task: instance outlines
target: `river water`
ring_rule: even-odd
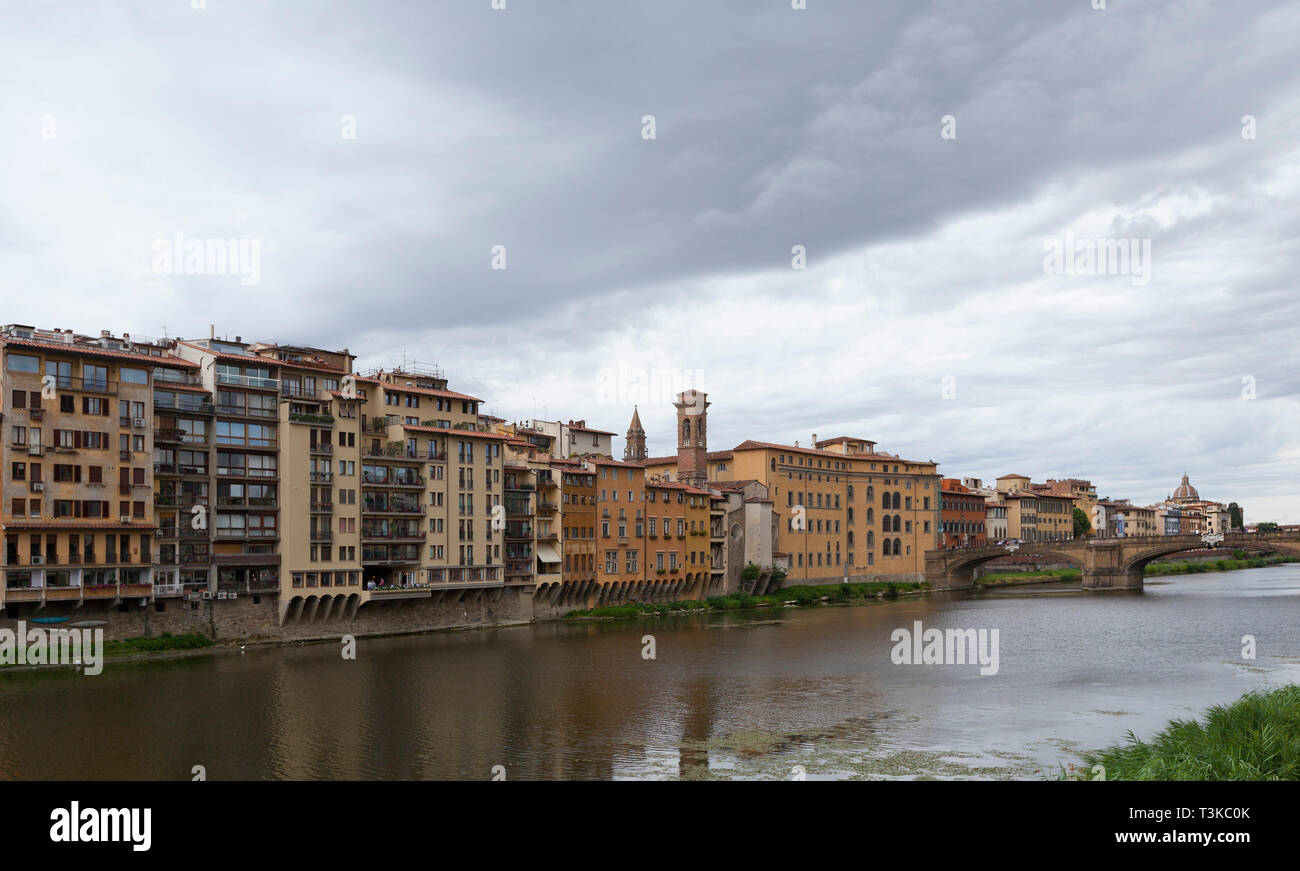
[[[1146,738],[1172,718],[1198,716],[1206,706],[1232,701],[1248,689],[1300,681],[1300,563],[1226,573],[1176,576],[1149,581],[1143,593],[1084,593],[1067,585],[928,596],[881,603],[694,615],[611,622],[563,623],[357,641],[357,659],[345,660],[336,644],[316,644],[144,663],[111,663],[93,678],[67,670],[0,674],[0,777],[24,779],[190,779],[194,766],[203,765],[208,779],[489,779],[500,765],[507,779],[756,778],[1039,778],[1077,760],[1077,751],[1121,740],[1129,729]],[[925,628],[998,629],[998,673],[982,675],[978,665],[905,665],[891,661],[891,632],[920,620]],[[1256,659],[1241,655],[1245,635],[1256,638]],[[645,635],[653,635],[655,658],[643,658]]]

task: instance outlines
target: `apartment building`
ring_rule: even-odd
[[[924,552],[938,546],[940,479],[935,462],[908,460],[877,449],[877,443],[865,438],[839,437],[813,442],[813,447],[747,440],[729,451],[707,451],[708,398],[700,391],[685,391],[678,399],[678,456],[647,459],[645,468],[670,480],[707,479],[711,487],[730,481],[755,480],[765,488],[779,521],[773,560],[787,562],[791,583],[814,583],[908,575],[919,577],[924,571]]]
[[[984,546],[987,542],[987,507],[983,496],[966,487],[957,479],[945,478],[941,480],[940,497],[940,532],[939,547],[946,548]]]
[[[9,617],[24,616],[52,602],[65,601],[74,607],[96,598],[128,608],[132,601],[147,602],[152,593],[155,554],[154,471],[152,462],[154,369],[164,363],[187,374],[193,367],[153,343],[102,333],[97,337],[12,324],[0,331],[1,378],[0,417],[4,422],[3,485],[4,584],[0,590],[0,603]]]

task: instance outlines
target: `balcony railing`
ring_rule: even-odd
[[[66,376],[55,376],[55,387],[59,389],[67,389],[81,391],[114,394],[118,393],[118,383],[98,378],[89,378]]]
[[[156,412],[171,412],[183,414],[211,415],[215,413],[216,409],[213,403],[209,401],[187,401],[177,402],[164,400],[155,395],[153,401],[153,405]]]
[[[240,375],[218,372],[215,379],[218,384],[266,389],[278,389],[280,385],[279,380],[254,376]]]

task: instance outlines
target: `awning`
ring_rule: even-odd
[[[562,562],[561,556],[556,546],[550,543],[543,542],[537,544],[536,551],[538,558],[544,563],[558,563]]]

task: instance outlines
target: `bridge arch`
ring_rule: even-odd
[[[1180,553],[1207,549],[1205,545],[1200,539],[1191,541],[1173,542],[1139,550],[1126,556],[1124,569],[1128,572],[1140,575],[1144,574],[1146,566],[1155,560]],[[1289,556],[1300,557],[1300,542],[1280,540],[1267,540],[1257,536],[1227,536],[1218,549],[1224,552],[1223,558],[1230,558],[1233,549],[1282,553]],[[1132,538],[1129,542],[1140,544],[1141,538]]]
[[[969,587],[973,585],[975,570],[985,564],[1011,555],[1020,556],[1032,556],[1040,558],[1045,562],[1058,562],[1067,563],[1080,570],[1084,570],[1083,553],[1056,548],[1057,542],[1039,542],[1021,545],[1016,551],[1010,552],[1004,547],[991,547],[956,549],[941,551],[950,585],[956,587]]]

